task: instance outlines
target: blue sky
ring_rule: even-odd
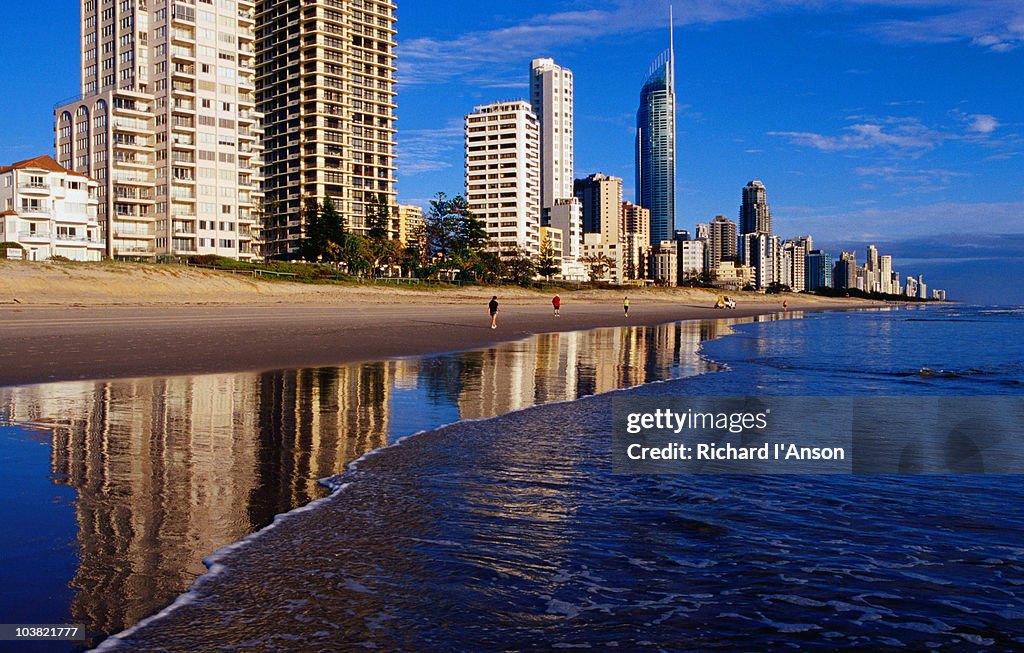
[[[1024,286],[1015,275],[1024,258],[1024,236],[1024,223],[1024,3],[1016,0],[690,0],[675,3],[678,89],[678,228],[689,228],[720,213],[736,218],[742,185],[755,177],[765,182],[777,232],[784,237],[809,233],[830,250],[856,246],[861,257],[869,241],[896,255],[897,270],[924,273],[930,285],[946,286],[964,299],[1024,302]],[[399,0],[399,197],[405,203],[425,203],[435,192],[462,193],[462,116],[477,104],[526,96],[529,59],[545,55],[574,70],[576,82],[576,175],[599,171],[624,177],[627,199],[633,199],[633,127],[640,82],[650,62],[667,46],[667,0],[488,2]],[[78,16],[62,0],[9,5],[0,33],[6,47],[2,78],[7,91],[0,131],[0,163],[52,151],[52,104],[78,90]]]

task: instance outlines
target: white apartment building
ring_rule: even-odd
[[[551,59],[542,58],[531,61],[531,106],[539,121],[540,135],[541,209],[548,209],[554,206],[556,200],[573,197],[574,167],[574,125],[573,72],[558,65]]]
[[[793,292],[800,292],[807,289],[806,270],[806,257],[813,248],[813,238],[808,235],[787,240],[782,246],[780,279],[780,283],[790,287]]]
[[[688,240],[684,241],[678,241],[678,269],[680,280],[683,280],[701,275],[705,271],[706,261],[706,243],[702,240]]]
[[[886,294],[893,294],[892,279],[892,255],[884,255],[879,257],[879,291]]]
[[[762,231],[758,231],[743,234],[739,239],[740,251],[740,260],[743,265],[752,268],[754,272],[753,285],[760,290],[766,289],[772,284],[780,281],[783,277],[781,251],[778,237]]]
[[[12,242],[22,245],[22,257],[29,260],[43,260],[56,256],[78,261],[99,261],[104,257],[105,245],[97,215],[98,201],[96,197],[97,183],[81,174],[63,168],[51,156],[45,155],[0,168],[0,242]]]
[[[98,180],[99,217],[110,257],[151,259],[163,255],[214,254],[246,260],[257,257],[259,233],[258,207],[261,203],[261,116],[255,110],[255,0],[189,0],[137,2],[133,0],[82,0],[81,94],[55,107],[57,159],[61,165]]]
[[[521,253],[534,258],[540,253],[540,176],[539,131],[537,118],[526,101],[512,101],[479,106],[465,117],[466,161],[466,198],[473,215],[484,222],[492,246],[504,256]]]
[[[562,264],[562,278],[568,280],[587,280],[586,267],[579,261],[582,254],[582,244],[581,205],[577,197],[554,199],[554,204],[549,208],[547,224],[551,227],[559,230],[563,233],[562,246],[560,257]]]

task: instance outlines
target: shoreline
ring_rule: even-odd
[[[889,305],[878,301],[797,294],[771,295],[729,292],[739,303],[734,311],[711,308],[722,291],[688,288],[651,288],[562,290],[562,317],[552,316],[551,299],[556,290],[543,291],[513,287],[404,288],[395,286],[314,284],[264,280],[179,266],[143,264],[26,264],[0,261],[0,341],[0,387],[78,380],[144,378],[321,367],[484,348],[538,334],[624,326],[649,326],[682,320],[745,317],[781,312],[784,300],[792,311],[844,310]],[[486,304],[496,294],[501,304],[497,329],[490,330]],[[629,318],[623,317],[622,300],[628,294],[631,304]]]
[[[485,348],[543,333],[578,331],[605,327],[648,326],[686,320],[747,317],[782,312],[781,301],[742,302],[738,309],[724,310],[687,303],[633,299],[629,318],[623,316],[621,306],[606,302],[563,300],[562,317],[555,318],[539,296],[528,302],[516,297],[502,304],[497,329],[490,329],[485,305],[472,302],[395,305],[352,304],[347,307],[306,303],[256,306],[40,307],[0,307],[0,336],[7,345],[0,353],[0,387],[69,381],[161,377],[322,367]],[[846,310],[881,306],[874,302],[843,300],[803,302],[792,296],[789,311]]]

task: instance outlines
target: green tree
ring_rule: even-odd
[[[372,268],[373,256],[366,238],[357,234],[347,234],[344,240],[340,243],[331,243],[329,247],[330,251],[330,259],[343,265],[348,273],[359,276],[365,276]]]
[[[307,198],[304,204],[302,216],[305,227],[305,234],[299,244],[299,254],[305,261],[316,262],[325,254],[327,239],[322,217],[321,207],[314,198]]]
[[[405,273],[410,276],[414,273],[418,274],[428,266],[427,254],[425,244],[425,227],[421,225],[409,231],[402,255],[401,261],[401,265]]]
[[[372,194],[370,200],[367,213],[366,224],[368,228],[368,236],[371,240],[378,241],[388,240],[390,233],[391,211],[383,194]]]
[[[556,253],[548,238],[544,238],[541,243],[539,255],[536,264],[536,273],[542,276],[550,282],[551,277],[560,272],[561,268],[555,255]]]
[[[580,259],[587,266],[591,284],[604,279],[612,263],[611,259],[603,253],[600,253],[595,255],[585,256]]]
[[[444,267],[450,267],[455,257],[466,259],[468,253],[479,253],[487,246],[488,238],[484,223],[473,216],[465,199],[460,195],[449,199],[443,192],[439,192],[431,202],[425,220],[425,247],[428,260],[439,263]]]
[[[537,273],[535,264],[531,257],[524,251],[520,249],[507,252],[503,258],[504,268],[504,276],[508,279],[520,285],[530,285],[535,274]]]
[[[334,203],[329,196],[323,203],[320,212],[320,218],[322,225],[324,236],[327,242],[339,245],[344,245],[347,234],[343,220]]]

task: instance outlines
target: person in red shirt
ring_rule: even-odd
[[[560,317],[560,309],[561,303],[560,296],[556,294],[552,300],[552,304],[555,317]]]

